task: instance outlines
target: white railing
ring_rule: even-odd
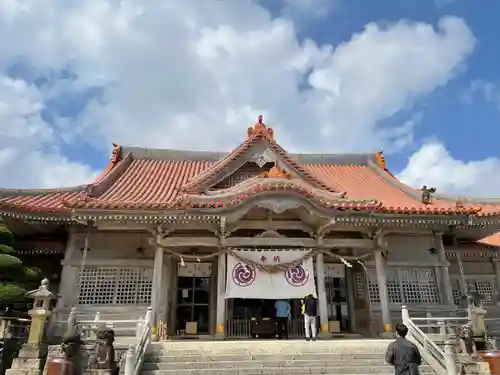
[[[53,314],[54,318],[50,321],[49,328],[49,333],[53,336],[60,336],[69,331],[76,331],[80,332],[82,339],[95,340],[97,331],[103,328],[112,328],[117,336],[123,336],[123,333],[133,332],[130,336],[140,338],[145,321],[145,316],[140,316],[134,319],[130,319],[130,313],[121,314],[127,319],[103,319],[100,312],[93,313],[92,319],[79,319],[78,315],[83,313],[73,306],[67,316],[67,319],[63,320],[60,313]],[[114,313],[112,315],[115,317],[120,314]],[[87,318],[90,316],[85,314]]]
[[[131,345],[126,353],[124,375],[139,375],[150,343],[151,343],[151,333],[153,321],[152,307],[148,307],[145,318],[143,324],[139,342],[135,347]]]
[[[426,362],[434,369],[438,375],[457,375],[457,370],[455,354],[455,340],[447,340],[446,320],[461,319],[464,318],[434,318],[430,317],[422,318],[417,318],[411,319],[409,315],[408,309],[406,306],[402,306],[402,320],[408,329],[408,337],[418,348]],[[417,325],[414,320],[416,319],[420,319],[427,321],[434,319],[437,321],[443,321],[444,351],[429,338]]]

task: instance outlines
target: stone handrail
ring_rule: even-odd
[[[439,375],[457,375],[454,345],[454,341],[446,340],[445,343],[444,351],[433,342],[430,339],[415,323],[409,316],[408,308],[406,306],[402,306],[402,320],[408,329],[408,337],[418,348],[422,356],[425,360],[434,370]],[[445,318],[441,318],[441,320],[445,320]]]
[[[126,353],[124,375],[139,375],[144,361],[145,356],[151,342],[151,338],[153,319],[152,307],[148,307],[144,321],[140,338],[139,343],[135,347],[131,345]]]
[[[145,318],[144,316],[133,319],[101,319],[101,312],[95,312],[94,316],[90,319],[77,319],[78,312],[77,308],[72,307],[66,319],[62,320],[55,319],[50,322],[53,329],[62,328],[64,333],[66,332],[78,330],[84,339],[95,339],[95,334],[99,329],[104,327],[119,331],[125,326],[134,327],[135,331],[135,337],[139,338],[142,333],[143,327],[145,323]]]

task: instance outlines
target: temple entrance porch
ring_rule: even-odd
[[[278,320],[276,317],[275,302],[280,299],[248,299],[236,298],[227,300],[227,306],[228,316],[226,320],[226,337],[231,338],[277,338],[279,333],[278,330]],[[291,307],[291,315],[288,321],[288,338],[300,337],[304,337],[304,326],[301,311],[301,307],[300,299],[287,300]]]
[[[273,336],[273,325],[275,325],[275,313],[274,302],[278,299],[288,299],[291,305],[292,313],[288,329],[289,337],[304,337],[304,325],[300,305],[302,294],[296,298],[280,294],[279,290],[262,298],[225,298],[229,274],[226,269],[228,265],[226,257],[220,256],[217,262],[185,262],[176,266],[177,274],[174,286],[175,303],[170,318],[170,327],[174,327],[170,334],[177,337],[190,337],[212,335],[224,338],[260,338]],[[352,316],[353,299],[354,297],[352,275],[345,265],[340,263],[319,264],[316,256],[311,269],[314,293],[318,298],[318,308],[317,331],[327,335],[354,333],[356,329]],[[260,333],[256,331],[265,326],[269,327]],[[222,295],[218,298],[219,289],[223,288]]]

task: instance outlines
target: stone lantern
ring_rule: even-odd
[[[27,311],[31,318],[31,325],[27,345],[31,347],[39,347],[42,342],[42,340],[45,330],[45,326],[49,317],[51,316],[52,312],[51,305],[51,301],[59,297],[57,294],[51,292],[48,287],[49,285],[49,280],[45,278],[41,282],[39,288],[28,292],[27,296],[34,299],[32,310]]]
[[[51,292],[48,287],[49,283],[48,279],[43,279],[38,289],[27,292],[27,296],[34,299],[33,308],[28,313],[31,318],[31,324],[27,343],[22,348],[19,353],[18,357],[14,359],[11,369],[6,371],[6,375],[16,375],[20,374],[24,375],[39,374],[42,369],[42,365],[47,354],[47,346],[42,342],[47,321],[52,313],[50,304],[52,300],[60,297],[56,294]]]

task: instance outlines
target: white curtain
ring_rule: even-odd
[[[314,271],[312,258],[308,257],[299,265],[286,271],[272,272],[262,271],[257,268],[247,264],[239,259],[248,259],[256,263],[267,265],[281,264],[293,262],[304,257],[309,252],[301,250],[275,251],[270,250],[248,251],[239,250],[234,252],[237,256],[228,254],[227,265],[227,277],[226,298],[271,299],[292,299],[304,297],[307,293],[311,293],[316,296],[316,289],[314,279]]]

